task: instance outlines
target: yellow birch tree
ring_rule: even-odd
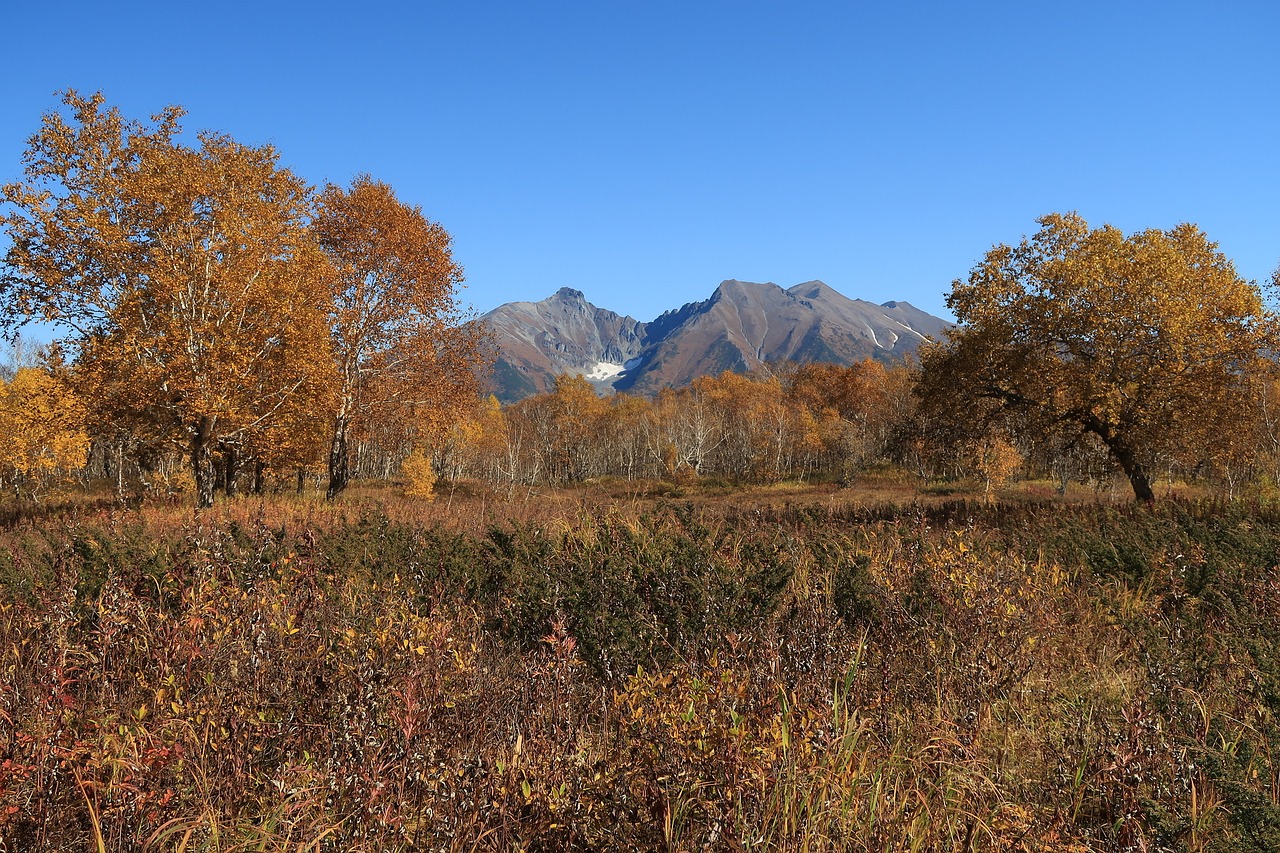
[[[20,368],[9,382],[0,382],[0,473],[9,483],[16,494],[34,495],[54,473],[84,466],[89,446],[85,408],[60,373],[38,368]]]

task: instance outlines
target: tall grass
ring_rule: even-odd
[[[952,503],[872,508],[816,504],[636,502],[606,511],[563,497],[503,514],[490,503],[373,504],[240,501],[203,516],[165,506],[132,511],[95,507],[51,519],[13,519],[0,533],[0,850],[684,850],[859,851],[1280,850],[1280,772],[1275,708],[1280,699],[1280,519],[1262,507],[1184,504],[1149,509]]]

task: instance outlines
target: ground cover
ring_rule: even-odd
[[[7,516],[0,531],[0,850],[1268,850],[1280,847],[1277,704],[1280,700],[1280,511],[1269,505],[1185,500],[1142,506],[1023,497],[997,502],[918,494],[891,501],[836,489],[688,490],[610,485],[516,496],[443,488],[431,504],[360,491],[333,505],[285,498],[240,499],[198,514],[183,506],[86,504]]]

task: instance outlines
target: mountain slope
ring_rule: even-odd
[[[894,362],[915,351],[924,338],[938,336],[949,324],[902,301],[879,305],[846,297],[819,281],[806,282],[784,290],[776,284],[724,281],[709,298],[665,313],[649,324],[592,306],[579,291],[564,288],[540,303],[509,303],[480,318],[491,330],[499,352],[493,386],[504,403],[553,388],[555,375],[581,372],[601,389],[651,395],[664,387],[679,387],[702,375],[754,370],[785,362],[829,362],[847,365],[870,357]]]
[[[507,303],[478,319],[489,328],[498,351],[494,372],[494,391],[504,403],[553,390],[555,376],[568,373],[608,378],[620,372],[625,364],[640,356],[645,323],[590,305],[580,291],[564,287],[552,296],[537,303],[525,302]]]

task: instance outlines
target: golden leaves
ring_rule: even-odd
[[[1215,432],[1234,427],[1250,397],[1250,381],[1265,368],[1264,354],[1275,347],[1275,319],[1264,310],[1259,293],[1194,225],[1183,224],[1167,231],[1152,229],[1127,237],[1111,226],[1092,229],[1076,214],[1054,214],[1040,219],[1041,230],[1015,247],[997,246],[974,268],[966,282],[956,282],[948,301],[961,323],[948,344],[924,350],[922,395],[964,410],[977,400],[993,401],[1000,409],[1039,421],[1041,431],[1066,422],[1101,439],[1130,478],[1139,497],[1151,496],[1145,469],[1161,451],[1180,457],[1200,451]]]
[[[20,481],[37,480],[59,470],[73,469],[83,464],[90,443],[85,430],[86,414],[83,404],[72,392],[62,377],[43,369],[25,368],[17,371],[10,383],[0,383],[0,473]]]
[[[27,182],[6,187],[5,197],[17,210],[4,221],[16,239],[7,260],[18,274],[5,295],[6,320],[14,326],[36,309],[69,325],[88,390],[101,411],[126,416],[157,407],[184,429],[174,439],[184,442],[194,422],[213,417],[232,435],[251,430],[295,392],[301,372],[318,361],[305,355],[318,346],[327,364],[326,293],[315,272],[323,262],[306,229],[310,189],[280,165],[273,149],[248,147],[218,134],[200,133],[198,148],[176,142],[181,108],[171,107],[158,114],[150,127],[123,118],[115,108],[106,108],[101,94],[83,98],[70,91],[63,97],[73,120],[51,113],[27,151]]]
[[[463,324],[454,293],[463,273],[450,254],[451,237],[441,226],[425,218],[420,209],[400,202],[389,186],[360,175],[347,190],[330,185],[321,193],[312,229],[328,263],[325,276],[337,403],[334,419],[334,441],[330,456],[330,497],[346,488],[348,431],[379,432],[405,442],[440,441],[478,391],[476,370],[481,357],[479,331]]]

